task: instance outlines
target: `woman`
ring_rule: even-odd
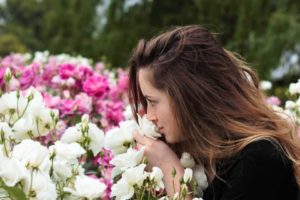
[[[168,195],[173,196],[179,189],[179,179],[183,173],[183,168],[177,156],[184,152],[189,152],[197,162],[204,166],[209,182],[209,186],[204,192],[203,200],[262,200],[297,199],[300,182],[300,151],[298,141],[294,136],[295,126],[280,114],[273,111],[265,104],[264,96],[259,88],[259,81],[256,75],[244,62],[221,46],[210,32],[200,26],[193,25],[174,28],[146,42],[144,39],[139,42],[132,56],[130,64],[129,99],[134,113],[138,113],[141,104],[149,118],[155,125],[164,138],[160,140],[153,140],[134,133],[134,137],[138,144],[145,147],[145,154],[149,162],[149,167],[158,166],[164,171],[164,181]],[[173,178],[171,172],[174,167],[177,172],[175,179],[175,188],[173,188]]]

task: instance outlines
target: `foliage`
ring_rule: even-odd
[[[4,41],[8,34],[12,34],[10,41],[20,44],[12,50],[24,50],[23,46],[32,51],[48,49],[52,53],[56,54],[61,53],[78,54],[98,60],[105,55],[108,62],[112,63],[113,67],[126,66],[132,49],[140,38],[148,39],[154,35],[173,26],[192,24],[201,24],[216,33],[221,43],[230,50],[240,53],[258,72],[263,79],[269,79],[270,70],[278,66],[280,57],[284,51],[291,49],[299,43],[300,25],[299,17],[300,5],[297,0],[278,0],[274,1],[262,0],[244,1],[230,0],[226,1],[192,0],[181,1],[177,0],[139,0],[135,1],[121,0],[109,0],[105,1],[97,0],[84,1],[78,0],[63,1],[59,0],[29,0],[25,1],[19,0],[7,0],[6,4],[0,6],[0,18],[1,22],[0,33],[0,41]],[[98,12],[100,6],[104,7],[108,4],[105,14]],[[0,50],[0,55],[5,55],[6,51]],[[107,22],[104,24],[99,22],[103,20]]]

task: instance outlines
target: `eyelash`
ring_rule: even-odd
[[[148,103],[152,106],[153,106],[157,103],[156,102],[151,100],[147,100]]]

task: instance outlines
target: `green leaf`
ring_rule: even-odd
[[[0,187],[4,189],[8,194],[11,200],[27,200],[25,193],[19,188],[17,187],[10,187],[6,186],[2,179],[0,179]]]

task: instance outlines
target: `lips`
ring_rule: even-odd
[[[159,127],[155,129],[157,129],[157,132],[162,133],[163,127]]]

